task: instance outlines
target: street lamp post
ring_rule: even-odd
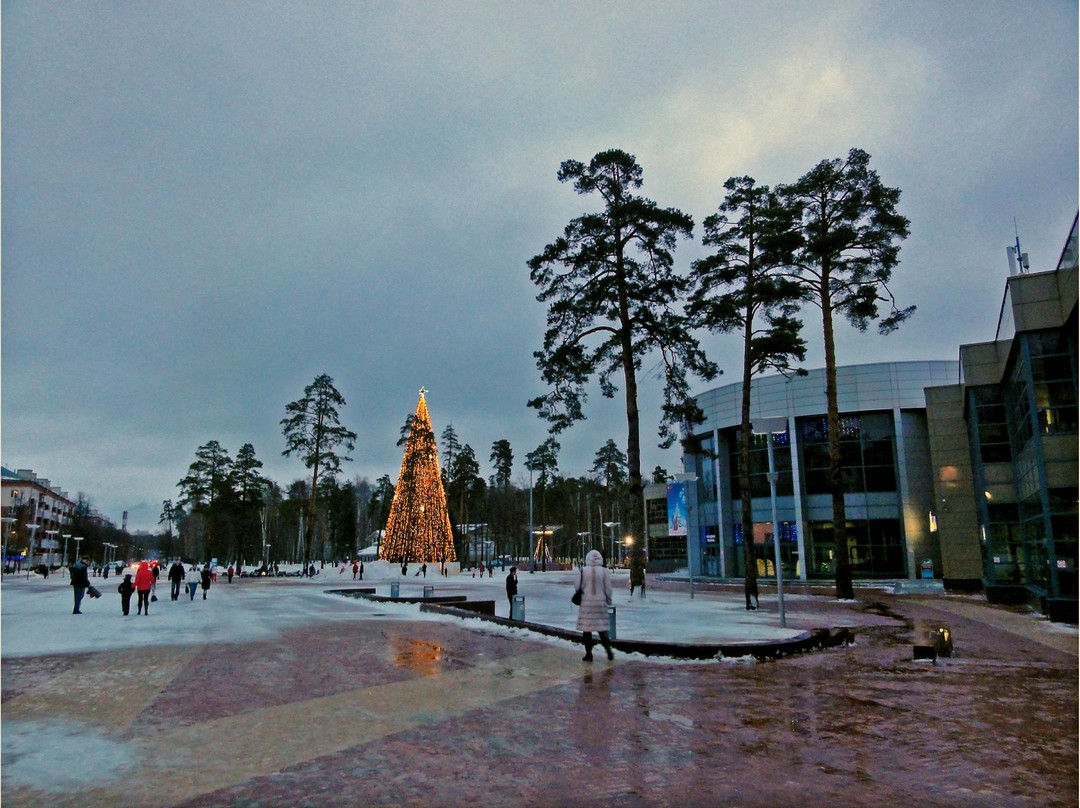
[[[592,535],[590,531],[585,531],[576,533],[579,539],[579,566],[583,566],[584,560],[584,537]]]
[[[29,579],[30,573],[33,566],[35,540],[34,535],[35,532],[40,526],[36,524],[29,524],[25,527],[30,533],[27,560],[27,579]]]
[[[68,559],[67,555],[68,541],[71,537],[71,534],[63,534],[64,542],[63,566],[66,571],[68,564]]]
[[[7,548],[9,531],[14,532],[13,526],[18,520],[14,517],[2,517],[3,529],[3,565],[6,569],[7,561]]]
[[[614,566],[615,542],[615,527],[619,526],[621,522],[616,522],[612,521],[603,523],[605,527],[609,528],[611,533],[610,544],[609,565]]]
[[[264,569],[269,569],[268,559],[268,555],[269,549],[271,545],[270,543],[264,543]]]
[[[79,550],[79,546],[84,537],[73,537],[73,541],[76,543],[75,554],[76,560],[80,560]]]
[[[776,494],[778,474],[775,469],[773,446],[773,433],[787,431],[787,421],[786,417],[756,419],[752,424],[752,430],[758,434],[766,433],[767,439],[768,469],[768,477],[770,484],[771,510],[774,548],[774,563],[776,576],[780,623],[781,627],[786,627],[786,620],[782,578],[779,524],[777,518],[777,511]]]
[[[54,561],[53,537],[60,532],[57,530],[46,530],[45,533],[49,542],[49,561],[47,565],[51,568],[53,559]]]

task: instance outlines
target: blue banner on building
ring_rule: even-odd
[[[667,487],[668,521],[668,536],[687,536],[687,502],[686,485],[682,482],[668,482]]]

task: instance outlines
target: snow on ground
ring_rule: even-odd
[[[399,583],[401,597],[422,597],[425,585],[434,587],[434,595],[467,595],[470,600],[494,600],[498,616],[509,614],[504,571],[496,570],[493,577],[473,577],[468,573],[441,578],[433,564],[426,578],[415,576],[418,566],[410,565],[408,577],[400,575],[400,567],[383,561],[366,563],[364,581],[353,581],[351,571],[328,566],[313,578],[235,579],[230,586],[221,575],[203,601],[201,589],[191,601],[185,591],[177,602],[170,601],[168,582],[162,578],[148,616],[137,616],[134,596],[129,617],[123,616],[116,587],[123,577],[91,578],[91,583],[102,591],[102,599],[83,599],[82,615],[72,615],[73,596],[67,577],[60,570],[45,580],[35,574],[4,575],[0,593],[0,654],[9,657],[133,648],[151,644],[228,643],[272,639],[286,629],[325,621],[388,620],[448,621],[476,630],[517,633],[525,630],[419,611],[419,605],[370,602],[326,593],[328,589],[374,586],[379,595],[390,595],[390,582]],[[613,576],[618,638],[681,643],[756,642],[797,636],[803,629],[780,629],[775,613],[746,611],[740,595],[695,592],[648,592],[645,599],[629,596],[627,572],[618,570]],[[525,620],[573,630],[577,611],[570,601],[578,571],[531,572],[519,569],[519,594],[525,597]],[[785,597],[789,621],[797,623],[798,595]],[[565,642],[526,631],[530,638],[559,643]]]

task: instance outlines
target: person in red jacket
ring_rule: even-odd
[[[148,614],[150,599],[150,595],[154,582],[154,577],[147,561],[142,561],[137,569],[134,582],[137,595],[137,614]]]

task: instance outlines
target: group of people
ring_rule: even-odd
[[[127,572],[116,590],[120,593],[122,614],[129,616],[132,594],[137,597],[137,615],[148,615],[150,603],[157,600],[156,586],[160,573],[159,565],[142,560],[133,574]],[[74,600],[73,614],[82,614],[81,607],[84,597],[89,593],[91,597],[101,596],[90,583],[88,559],[83,558],[77,560],[70,568],[70,583],[73,588]],[[204,600],[215,576],[209,563],[200,570],[193,564],[190,571],[197,574],[196,579],[185,584],[191,601],[201,585]],[[188,571],[181,562],[177,561],[170,566],[168,574],[171,600],[179,600],[182,585],[186,580]],[[227,573],[230,583],[234,574],[234,568],[230,566]]]

